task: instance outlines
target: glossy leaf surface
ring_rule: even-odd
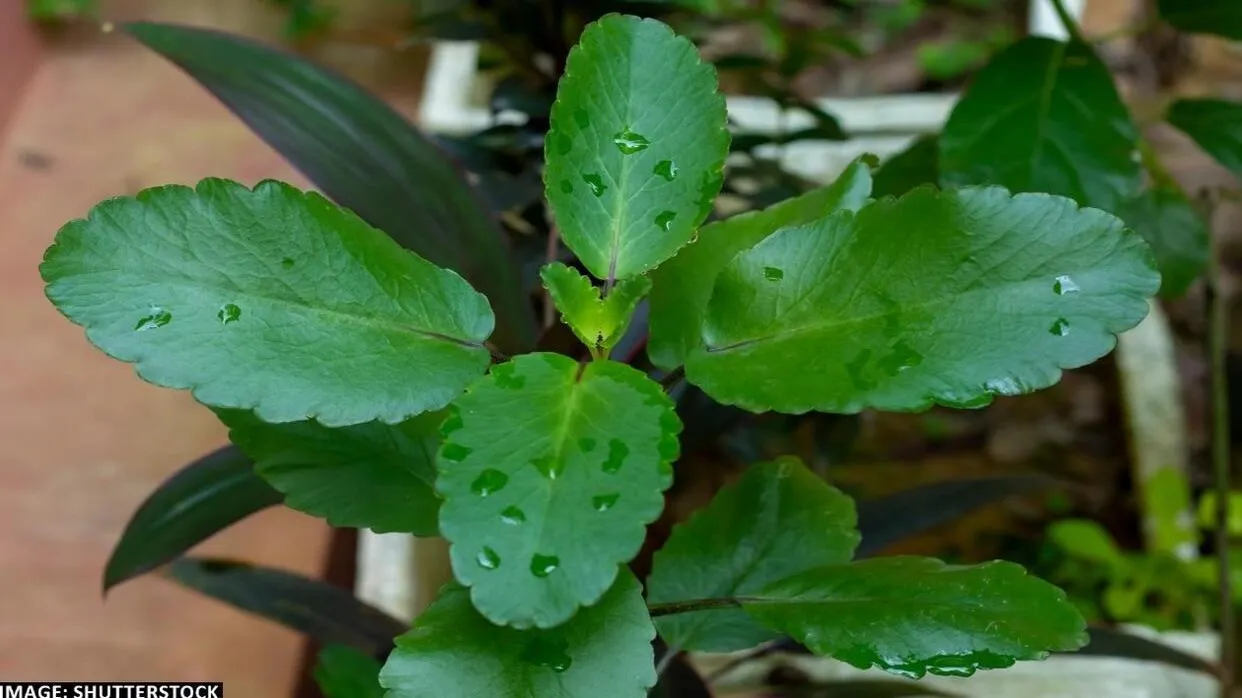
[[[384,698],[384,691],[378,680],[381,665],[375,658],[350,647],[342,645],[330,645],[320,651],[313,672],[313,677],[325,698]]]
[[[716,278],[734,256],[760,242],[781,228],[810,223],[840,209],[856,210],[865,204],[871,192],[870,168],[860,161],[850,165],[834,183],[759,211],[746,213],[704,226],[697,241],[684,248],[671,260],[653,272],[650,299],[650,335],[648,353],[653,363],[667,371],[680,366],[691,352],[701,346],[702,323]]]
[[[1094,209],[1080,209],[1069,199],[1041,194],[1010,195],[1001,188],[970,188],[942,192],[920,187],[898,200],[882,199],[855,213],[841,212],[809,225],[784,229],[735,257],[718,277],[703,327],[704,349],[696,350],[686,363],[687,378],[717,400],[756,411],[853,413],[865,408],[913,412],[935,404],[973,407],[988,404],[994,395],[1018,395],[1055,384],[1062,369],[1086,365],[1113,349],[1116,334],[1138,324],[1159,284],[1146,244],[1114,217]]]
[[[702,62],[694,45],[658,21],[609,14],[586,28],[569,57],[551,114],[551,126],[546,139],[545,186],[548,200],[565,242],[595,277],[624,279],[657,266],[686,244],[709,211],[722,182],[722,169],[729,145],[724,98],[718,91],[715,69]]]
[[[817,567],[848,562],[858,541],[853,501],[817,477],[795,458],[785,458],[751,467],[739,481],[722,489],[707,506],[676,527],[664,547],[655,556],[653,569],[647,581],[649,603],[665,603],[692,599],[746,596],[777,580]],[[724,652],[750,648],[777,636],[737,609],[676,614],[656,620],[661,636],[671,646],[693,651]]]
[[[651,641],[655,633],[641,595],[641,586],[629,571],[623,571],[597,604],[583,609],[564,624],[548,630],[520,630],[496,627],[473,608],[468,591],[455,583],[445,587],[431,607],[416,619],[413,629],[396,640],[396,648],[379,676],[389,698],[472,698],[483,696],[498,698],[599,698],[643,698],[656,681]]]
[[[638,304],[650,289],[652,282],[645,276],[625,279],[616,284],[606,296],[601,298],[600,290],[593,285],[591,280],[574,269],[558,262],[546,265],[541,272],[542,281],[564,321],[586,346],[607,353],[625,334]]]
[[[749,613],[767,626],[790,635],[817,654],[831,656],[861,668],[873,667],[916,678],[928,673],[967,676],[978,670],[1009,667],[1017,660],[1043,659],[1052,651],[1076,649],[1086,643],[1085,622],[1060,589],[1027,574],[1020,566],[1002,561],[975,566],[950,566],[931,558],[891,557],[815,569],[774,583],[743,605]]]
[[[234,446],[225,446],[187,465],[162,483],[135,511],[107,562],[103,582],[104,590],[155,568],[183,554],[193,546],[251,514],[281,502],[282,496],[254,472],[252,461]]]
[[[251,409],[264,421],[285,422],[316,418],[328,427],[372,421],[398,422],[410,416],[443,407],[488,366],[490,353],[482,346],[494,323],[485,298],[453,272],[443,270],[407,251],[351,213],[312,193],[304,193],[279,182],[266,181],[252,190],[227,180],[207,179],[195,187],[165,186],[101,203],[86,218],[64,225],[40,266],[50,300],[72,321],[85,327],[89,341],[113,357],[133,364],[141,377],[160,386],[192,390],[197,400],[211,407]]]
[[[439,455],[438,490],[444,498],[440,519],[441,532],[452,543],[451,556],[456,578],[471,588],[474,604],[491,622],[518,627],[550,627],[568,620],[580,606],[591,604],[612,585],[619,566],[639,552],[647,524],[656,519],[663,507],[663,492],[671,483],[681,425],[670,401],[657,384],[632,367],[610,361],[595,361],[582,365],[561,354],[527,354],[497,366],[456,401],[443,430],[445,441]]]
[[[1175,185],[1157,185],[1128,202],[1117,214],[1147,241],[1152,250],[1162,277],[1160,295],[1167,297],[1180,297],[1203,272],[1207,263],[1209,251],[1209,234],[1205,220],[1185,194]],[[1242,154],[1242,139],[1238,143]]]
[[[1044,192],[1069,197],[1084,205],[1114,212],[1140,191],[1141,179],[1138,134],[1116,90],[1111,73],[1089,46],[1029,36],[1000,53],[979,73],[953,111],[940,138],[940,173],[943,186],[1001,185],[1015,192]]]
[[[187,72],[331,198],[350,209],[408,249],[438,265],[457,271],[488,297],[498,316],[496,342],[509,351],[529,349],[536,335],[533,315],[503,234],[461,172],[430,141],[385,102],[344,77],[297,56],[241,37],[202,28],[144,22],[122,25],[125,31]]]
[[[1242,103],[1213,99],[1183,99],[1173,103],[1166,116],[1168,122],[1191,137],[1200,147],[1222,165],[1242,178]]]
[[[164,576],[181,585],[245,611],[261,616],[307,635],[319,643],[344,645],[371,656],[380,656],[391,648],[394,637],[408,629],[405,624],[360,601],[348,592],[324,582],[281,570],[218,559],[181,558],[164,570]]]
[[[284,495],[288,507],[325,519],[334,527],[368,528],[379,533],[396,532],[430,536],[438,533],[437,518],[440,502],[434,491],[435,469],[434,460],[439,444],[439,429],[444,413],[427,413],[395,425],[374,422],[331,429],[311,420],[273,425],[260,420],[248,411],[222,410],[216,413],[230,429],[230,439],[254,459],[257,473]]]
[[[1230,0],[1157,0],[1156,4],[1160,17],[1180,30],[1186,32],[1211,34],[1242,42],[1242,5]]]

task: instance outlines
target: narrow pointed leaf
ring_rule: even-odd
[[[1185,194],[1175,185],[1156,185],[1128,202],[1117,214],[1147,241],[1152,250],[1162,277],[1160,295],[1171,298],[1180,297],[1204,271],[1209,253],[1209,233],[1205,220]]]
[[[313,672],[313,678],[325,698],[384,698],[384,691],[378,680],[381,664],[373,657],[345,645],[329,645],[320,651]]]
[[[1060,379],[1061,370],[1091,363],[1113,349],[1116,335],[1140,322],[1160,281],[1145,243],[1113,216],[1094,209],[1080,209],[1069,199],[1041,194],[1010,195],[1001,188],[970,188],[940,192],[923,186],[898,199],[880,199],[854,214],[845,210],[813,224],[785,229],[735,257],[718,277],[703,328],[704,348],[693,352],[686,364],[686,378],[717,400],[756,411],[853,413],[865,408],[913,412],[937,404],[974,407],[988,404],[994,395],[1017,395],[1050,386]]]
[[[408,628],[404,623],[357,599],[349,592],[324,582],[281,570],[256,566],[228,560],[193,558],[181,558],[165,569],[163,575],[181,585],[240,609],[263,617],[305,634],[322,644],[341,644],[372,656],[381,656],[390,649],[394,638]]]
[[[1158,14],[1166,21],[1183,32],[1211,34],[1242,42],[1242,5],[1232,0],[1157,0]]]
[[[872,194],[875,198],[887,196],[901,196],[915,187],[926,184],[936,184],[939,180],[939,136],[934,134],[918,137],[904,150],[883,161],[879,169],[875,172]]]
[[[747,612],[772,629],[789,634],[817,654],[831,656],[861,668],[877,667],[886,671],[916,678],[928,673],[968,677],[977,670],[1009,667],[1018,660],[1044,659],[1050,652],[1075,649],[1087,643],[1084,621],[1059,588],[1028,575],[1020,566],[1002,561],[973,566],[950,566],[931,558],[893,557],[819,568],[776,582],[742,603]]]
[[[541,272],[542,281],[566,323],[586,346],[607,352],[623,337],[633,317],[638,304],[651,288],[651,281],[645,276],[627,278],[616,284],[606,296],[601,298],[600,290],[593,285],[591,281],[576,270],[558,262],[544,266]]]
[[[85,327],[88,339],[111,356],[134,365],[141,377],[160,386],[192,390],[197,400],[211,407],[251,409],[264,421],[284,422],[315,418],[329,427],[377,420],[392,422],[442,407],[485,370],[490,354],[482,345],[492,330],[493,317],[485,299],[453,272],[443,270],[407,251],[351,213],[318,196],[269,180],[252,190],[227,180],[207,179],[195,189],[176,185],[149,189],[132,198],[112,198],[60,230],[41,267],[49,298],[73,322]]]
[[[702,323],[716,278],[734,256],[760,242],[781,228],[809,223],[840,209],[856,210],[865,204],[871,193],[870,169],[864,162],[858,161],[851,164],[834,183],[759,211],[745,213],[704,226],[697,241],[685,247],[671,260],[652,273],[653,284],[650,296],[650,335],[648,353],[653,363],[667,371],[682,365],[690,352],[700,347]]]
[[[1213,99],[1183,99],[1175,102],[1168,110],[1166,118],[1169,123],[1189,136],[1206,152],[1219,163],[1230,170],[1238,177],[1242,177],[1242,103]]]
[[[444,499],[440,519],[441,533],[452,543],[451,556],[456,579],[471,588],[474,605],[493,623],[518,627],[550,627],[568,620],[580,606],[592,604],[613,584],[620,563],[630,560],[639,552],[647,524],[656,519],[664,506],[662,493],[671,483],[680,424],[671,402],[658,385],[634,368],[611,361],[594,361],[583,366],[562,354],[526,354],[498,366],[457,400],[443,429],[445,442],[440,451],[437,487]]]
[[[925,532],[934,527],[957,519],[979,508],[1016,495],[1038,492],[1055,484],[1055,480],[1045,476],[1032,474],[1016,474],[943,481],[903,490],[887,496],[858,502],[858,528],[862,539],[856,554],[860,558],[875,555],[890,545]]]
[[[1001,52],[981,71],[952,112],[940,138],[940,173],[943,186],[1001,185],[1015,192],[1043,192],[1066,196],[1086,205],[1114,212],[1139,192],[1142,183],[1137,130],[1118,94],[1110,71],[1087,44],[1064,43],[1041,37],[1027,37]]]
[[[751,467],[739,481],[722,489],[706,507],[675,528],[666,545],[655,555],[653,569],[647,581],[649,603],[665,603],[689,599],[746,596],[777,580],[821,566],[848,562],[859,539],[852,500],[814,475],[796,458],[785,458]],[[671,646],[693,651],[726,652],[749,648],[778,636],[737,609],[669,615],[656,621],[662,638]]]
[[[722,183],[722,170],[729,146],[724,97],[717,90],[716,72],[711,65],[702,62],[694,45],[658,21],[612,14],[589,25],[569,55],[552,112],[546,143],[545,189],[564,241],[596,278],[627,278],[657,266],[686,244],[709,212]]]
[[[1167,665],[1204,673],[1215,676],[1218,670],[1212,663],[1197,656],[1178,649],[1168,644],[1116,629],[1097,627],[1093,627],[1088,630],[1090,640],[1087,645],[1075,651],[1076,655],[1113,657],[1150,662],[1159,662]]]
[[[254,472],[252,461],[236,447],[226,446],[190,463],[162,483],[134,512],[106,565],[103,581],[105,591],[122,582],[158,567],[180,556],[192,547],[247,516],[281,502],[283,496]]]
[[[344,77],[297,56],[244,38],[207,29],[136,21],[122,26],[125,31],[187,72],[332,199],[350,209],[408,249],[438,265],[456,271],[487,295],[498,315],[497,343],[511,352],[530,348],[536,336],[533,315],[503,234],[457,167],[393,108]]]
[[[323,519],[335,527],[368,528],[378,533],[395,532],[431,536],[438,533],[437,518],[440,502],[434,491],[435,468],[434,458],[440,442],[438,430],[444,416],[442,412],[423,414],[396,425],[374,422],[332,429],[312,420],[273,425],[259,420],[249,411],[220,410],[217,414],[230,429],[230,440],[254,459],[257,473],[286,496],[285,505]]]
[[[564,624],[545,630],[520,630],[496,627],[473,608],[468,591],[455,583],[444,587],[436,601],[416,619],[413,629],[400,637],[379,678],[389,698],[595,698],[644,698],[656,679],[651,641],[656,635],[642,598],[640,583],[626,570],[595,605],[583,609]]]

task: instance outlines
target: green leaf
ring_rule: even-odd
[[[758,591],[771,582],[820,566],[848,562],[858,541],[853,501],[806,469],[796,458],[782,458],[776,461],[752,466],[739,481],[720,490],[709,504],[673,530],[672,535],[654,558],[653,569],[647,581],[648,599],[653,604],[690,599],[744,596]],[[679,614],[660,618],[656,623],[661,635],[670,646],[693,651],[726,652],[749,648],[776,637],[738,609]]]
[[[381,656],[390,649],[394,638],[408,628],[406,624],[355,598],[349,592],[324,582],[281,570],[254,566],[245,563],[216,559],[181,558],[165,569],[163,575],[172,581],[210,597],[304,633],[321,644],[341,644],[372,656]]]
[[[1173,102],[1166,115],[1166,120],[1172,125],[1187,134],[1206,152],[1219,163],[1230,170],[1238,177],[1242,177],[1242,103],[1213,99],[1184,99]]]
[[[1041,37],[1027,37],[1000,53],[981,71],[952,112],[940,138],[940,181],[946,187],[978,184],[1001,185],[1015,192],[1044,192],[1070,197],[1084,205],[1115,212],[1139,192],[1142,183],[1137,130],[1118,94],[1110,71],[1088,45],[1068,44]]]
[[[904,150],[883,161],[880,167],[875,173],[871,195],[876,198],[888,196],[901,196],[916,187],[925,184],[936,184],[939,180],[939,135],[929,134],[917,138]]]
[[[1166,21],[1183,32],[1211,34],[1242,42],[1242,5],[1230,0],[1157,0],[1158,13]]]
[[[331,645],[324,648],[319,652],[316,665],[313,672],[313,677],[325,698],[384,698],[384,691],[378,680],[381,664],[375,658],[344,645]]]
[[[451,556],[456,579],[471,588],[474,605],[492,622],[519,628],[555,626],[569,619],[579,607],[594,603],[614,582],[619,564],[637,555],[644,538],[645,526],[656,519],[664,506],[662,492],[670,485],[681,425],[670,401],[657,384],[632,367],[610,361],[595,361],[582,365],[560,354],[527,354],[495,367],[453,404],[453,413],[444,426],[437,487],[444,500],[440,518],[441,533],[452,543]]]
[[[248,411],[221,410],[216,413],[230,429],[230,439],[254,460],[257,473],[286,496],[286,506],[325,519],[334,527],[368,528],[379,533],[396,532],[427,536],[436,535],[440,501],[434,491],[435,468],[434,459],[440,442],[438,431],[444,412],[427,413],[396,425],[374,422],[332,429],[312,420],[274,425],[262,421]]]
[[[237,448],[227,445],[187,465],[162,483],[135,511],[107,563],[103,578],[104,591],[178,557],[195,545],[251,514],[281,502],[282,495],[255,474],[252,462]]]
[[[855,213],[841,212],[809,225],[783,229],[734,259],[718,277],[703,329],[705,348],[694,351],[686,363],[687,378],[718,401],[756,411],[853,413],[865,408],[914,412],[936,404],[970,408],[988,404],[994,395],[1016,395],[1047,387],[1059,380],[1061,369],[1086,365],[1113,349],[1116,334],[1136,325],[1147,312],[1147,300],[1160,284],[1145,243],[1114,217],[1096,209],[1080,209],[1068,199],[1042,194],[1011,195],[1001,188],[970,188],[941,192],[922,186],[898,200],[884,198]]]
[[[59,231],[41,266],[48,296],[69,319],[86,328],[89,340],[112,357],[134,364],[139,375],[158,386],[192,390],[197,400],[211,407],[253,409],[261,420],[275,423],[315,418],[329,427],[377,420],[393,422],[444,406],[487,367],[490,353],[482,346],[494,323],[486,300],[458,276],[405,251],[350,212],[313,193],[303,193],[285,184],[267,180],[252,190],[227,180],[207,179],[196,187],[165,186],[101,203],[84,220],[71,221]]]
[[[650,298],[650,334],[648,352],[653,364],[669,371],[682,364],[690,353],[701,346],[701,327],[716,278],[734,256],[758,243],[781,228],[809,223],[840,209],[856,210],[865,204],[871,192],[870,168],[860,160],[851,164],[834,183],[759,211],[745,213],[704,226],[697,241],[684,248],[671,260],[651,274],[653,283]]]
[[[930,674],[969,676],[979,669],[1005,668],[1020,660],[1044,659],[1052,651],[1073,650],[1086,644],[1085,622],[1059,588],[1028,575],[1020,566],[1002,561],[973,566],[950,566],[931,558],[893,557],[819,568],[778,581],[750,599],[743,599],[743,607],[763,624],[792,636],[817,654],[832,656],[860,668],[877,667],[886,671],[915,678]]]
[[[394,238],[398,243],[435,264],[455,270],[488,296],[497,314],[496,344],[511,353],[532,348],[537,333],[527,294],[523,290],[518,269],[510,258],[506,237],[466,181],[464,173],[408,121],[379,98],[345,78],[294,55],[245,38],[194,27],[138,22],[122,25],[125,31],[187,72],[331,198]]]
[[[447,698],[485,696],[492,698],[643,698],[656,681],[651,644],[655,632],[643,601],[639,583],[627,569],[595,605],[583,609],[564,625],[548,630],[519,630],[494,626],[473,608],[467,590],[455,583],[445,587],[435,602],[415,620],[413,629],[400,637],[379,678],[391,698]]]
[[[1094,521],[1082,519],[1067,519],[1054,522],[1047,528],[1046,536],[1050,542],[1068,555],[1077,559],[1097,564],[1107,568],[1112,576],[1122,574],[1129,566],[1123,554],[1107,530]]]
[[[544,266],[540,273],[543,283],[566,323],[584,344],[604,356],[625,334],[638,304],[651,288],[651,281],[644,276],[621,280],[602,300],[599,291],[586,276],[558,261]]]
[[[29,18],[38,21],[53,22],[94,16],[98,14],[98,0],[26,0],[26,13]]]
[[[655,267],[685,245],[708,214],[722,183],[722,170],[729,146],[724,97],[718,92],[715,68],[702,62],[694,45],[660,22],[621,15],[608,15],[589,25],[569,55],[552,112],[546,143],[545,192],[564,241],[594,276],[601,279],[624,279]]]
[[[1206,266],[1209,252],[1209,233],[1204,219],[1181,189],[1175,185],[1157,185],[1129,201],[1116,213],[1147,241],[1152,250],[1162,277],[1160,294],[1165,297],[1177,297],[1183,295],[1191,284],[1202,274]]]

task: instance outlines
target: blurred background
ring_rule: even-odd
[[[521,130],[487,129],[507,112],[546,113],[544,86],[519,76],[540,70],[540,36],[512,23],[510,35],[444,14],[443,2],[384,0],[0,0],[0,366],[0,599],[0,679],[224,681],[233,697],[294,695],[304,683],[306,649],[300,635],[154,577],[135,579],[101,596],[100,572],[135,507],[176,468],[226,442],[225,429],[185,393],[153,388],[93,348],[44,298],[37,264],[58,228],[106,197],[217,175],[249,183],[271,177],[310,185],[203,88],[162,58],[108,27],[108,22],[149,19],[221,29],[279,44],[347,75],[429,130],[445,132],[464,159],[477,147],[521,160],[534,151]],[[1197,565],[1212,504],[1199,495],[1208,485],[1208,392],[1202,283],[1195,282],[1117,355],[1067,375],[1057,387],[1034,395],[1000,399],[984,410],[800,421],[791,428],[775,419],[737,437],[735,462],[776,452],[801,451],[837,485],[867,499],[925,483],[1032,472],[1056,476],[1071,487],[1004,498],[892,549],[966,560],[1006,556],[1063,585],[1091,619],[1183,631],[1209,630],[1214,620],[1212,573]],[[727,189],[746,207],[764,206],[830,176],[863,151],[888,157],[923,133],[936,133],[954,96],[989,56],[1029,30],[1031,5],[1021,0],[891,0],[828,2],[788,0],[765,4],[768,14],[685,20],[721,70],[726,91],[804,107],[825,96],[840,100],[838,114],[812,114],[808,123],[744,143]],[[1133,31],[1151,11],[1145,0],[1088,0],[1081,23],[1115,73],[1134,114],[1173,175],[1189,192],[1238,190],[1238,182],[1172,129],[1155,123],[1164,104],[1175,95],[1242,99],[1242,49],[1216,38]],[[287,569],[352,585],[354,544],[314,518],[272,507],[207,540],[200,551]],[[1221,195],[1209,214],[1233,297],[1242,251],[1242,198]],[[680,519],[736,472],[726,463],[683,463],[670,514]],[[503,215],[519,237],[532,224],[516,200]],[[512,192],[530,179],[524,160],[510,168]],[[1242,352],[1242,322],[1236,322],[1230,349]],[[478,15],[513,3],[477,2]],[[477,68],[494,76],[472,88]],[[482,37],[483,48],[459,40]]]

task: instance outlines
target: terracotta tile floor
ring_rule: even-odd
[[[231,698],[289,696],[301,647],[297,635],[155,579],[134,580],[101,599],[99,573],[130,512],[172,469],[225,441],[222,428],[185,394],[145,385],[127,366],[104,357],[44,299],[36,266],[58,227],[104,198],[167,182],[191,183],[210,174],[251,182],[270,176],[300,182],[283,161],[179,71],[118,36],[53,47],[35,76],[0,145],[0,367],[0,526],[0,679],[224,680]],[[205,544],[203,550],[308,572],[319,567],[328,532],[319,522],[285,510],[271,510],[244,522]],[[177,1],[123,4],[113,16],[155,16],[218,26],[237,22],[254,0]],[[353,64],[373,83],[387,75],[383,62],[368,63],[363,51]]]

